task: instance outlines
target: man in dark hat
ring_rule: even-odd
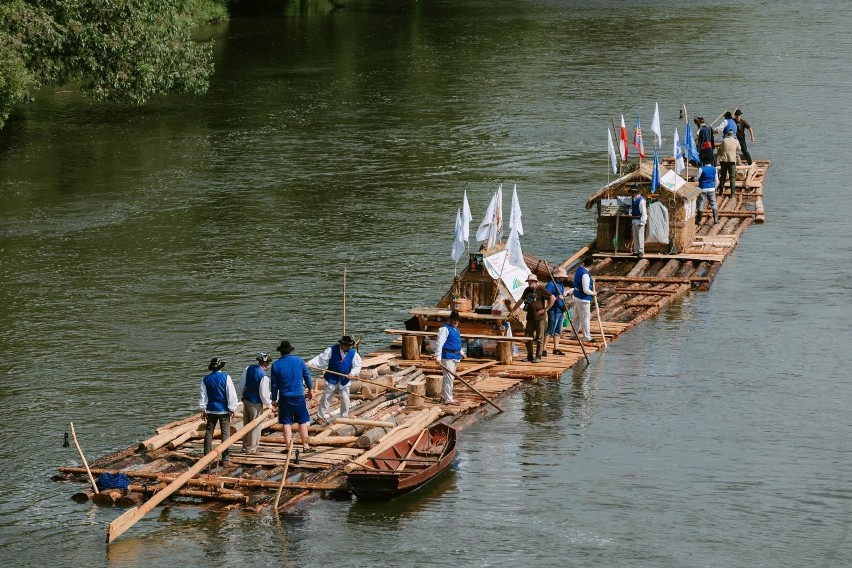
[[[750,134],[751,142],[755,142],[755,138],[752,127],[749,122],[742,118],[742,113],[741,109],[737,109],[734,113],[734,119],[737,125],[737,129],[736,133],[737,139],[740,144],[742,154],[748,165],[752,165],[752,159],[748,151],[745,134],[745,130],[748,130]]]
[[[518,301],[509,313],[513,313],[523,302],[525,307],[526,317],[525,335],[531,339],[526,342],[527,356],[527,361],[537,363],[541,362],[544,344],[544,340],[547,324],[547,312],[555,303],[556,297],[542,285],[533,272],[527,278],[527,287]]]
[[[279,423],[284,425],[285,443],[289,446],[292,435],[292,424],[297,423],[304,451],[312,451],[309,444],[308,427],[310,417],[307,407],[307,399],[313,399],[313,385],[309,370],[301,358],[292,354],[294,347],[287,340],[281,342],[277,350],[282,356],[272,364],[270,376],[271,388],[271,397],[278,409]]]
[[[728,132],[732,132],[736,137],[738,128],[736,122],[733,117],[733,114],[729,111],[725,111],[723,121],[715,129],[714,127],[714,132],[721,133],[723,138],[727,135]]]
[[[596,293],[594,281],[588,269],[594,264],[594,258],[590,255],[586,255],[583,260],[582,265],[576,271],[574,277],[574,288],[573,293],[575,312],[575,320],[577,323],[577,335],[587,342],[594,342],[595,340],[591,334],[591,302]]]
[[[268,375],[268,369],[273,359],[267,353],[261,352],[256,357],[257,363],[247,366],[243,372],[237,390],[242,395],[243,409],[243,423],[248,424],[260,415],[264,408],[272,408],[270,383]],[[263,425],[258,425],[253,431],[243,437],[242,441],[243,451],[247,453],[256,453]]]
[[[199,404],[202,414],[202,419],[206,421],[206,429],[204,441],[204,455],[211,453],[215,427],[219,424],[222,442],[228,439],[230,432],[230,421],[237,407],[238,402],[236,390],[230,376],[222,371],[225,365],[224,361],[216,357],[211,359],[207,369],[211,372],[203,378],[201,383]],[[223,460],[227,460],[228,454],[227,448],[221,455]]]
[[[336,391],[340,400],[340,417],[347,418],[349,413],[350,403],[350,379],[358,376],[361,370],[362,360],[359,354],[353,347],[356,343],[351,335],[344,335],[337,344],[327,348],[319,355],[307,362],[308,366],[312,368],[327,369],[323,377],[325,383],[322,397],[319,404],[317,414],[317,423],[324,424],[328,422],[328,410],[333,396]]]
[[[645,231],[648,219],[647,204],[637,184],[634,184],[629,191],[631,195],[632,238],[633,242],[633,248],[632,250],[634,255],[641,258],[644,254],[644,245]]]
[[[712,165],[715,165],[715,144],[713,131],[710,126],[706,125],[702,116],[695,116],[694,121],[697,126],[697,139],[696,144],[699,154],[699,158],[702,164],[708,159]]]
[[[438,331],[435,353],[435,358],[438,365],[444,369],[441,393],[441,399],[444,404],[454,404],[453,387],[454,376],[450,373],[455,373],[459,361],[464,358],[461,335],[459,329],[460,317],[458,311],[452,310],[447,321]]]

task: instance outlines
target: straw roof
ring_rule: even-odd
[[[635,182],[643,189],[643,193],[648,194],[651,180],[653,176],[653,164],[643,162],[638,164],[638,168],[611,182],[590,196],[585,205],[585,209],[590,209],[600,199],[610,197],[626,186],[632,186]],[[662,203],[671,206],[699,196],[700,190],[693,182],[687,182],[679,188],[673,191],[661,185],[656,194]],[[660,171],[661,177],[670,170],[661,164]]]

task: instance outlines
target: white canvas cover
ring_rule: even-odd
[[[507,257],[508,251],[504,250],[484,258],[485,266],[490,276],[496,280],[501,280],[515,301],[519,300],[527,285],[526,279],[530,272],[526,265],[519,267],[512,265]]]
[[[656,243],[669,244],[669,214],[667,209],[659,202],[654,202],[649,205],[648,210],[648,222],[646,230],[646,243]]]

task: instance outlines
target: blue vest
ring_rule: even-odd
[[[205,387],[208,400],[206,411],[214,413],[229,413],[227,395],[227,374],[219,370],[211,373],[204,377],[203,382]]]
[[[594,282],[588,270],[583,266],[579,266],[574,277],[574,287],[573,296],[578,299],[583,300],[590,301],[593,297],[585,293],[582,288],[582,279],[583,275],[589,275],[590,281],[589,289],[594,290]]]
[[[644,200],[644,196],[638,195],[637,198],[631,199],[631,213],[632,217],[637,219],[641,218],[641,212],[640,205],[642,200]]]
[[[461,353],[462,343],[460,332],[457,327],[453,326],[448,323],[446,323],[444,327],[448,329],[448,335],[446,340],[443,345],[441,356],[442,359],[460,360],[462,357]]]
[[[716,168],[711,165],[702,165],[700,169],[700,175],[698,180],[699,188],[703,191],[715,189]]]
[[[331,357],[328,366],[328,370],[347,375],[351,372],[353,362],[356,352],[354,348],[350,348],[344,356],[338,344],[331,347]],[[332,373],[325,373],[324,376],[325,381],[330,384],[337,384],[339,380],[343,386],[347,385],[350,381],[350,379],[331,374]]]
[[[561,312],[565,311],[564,300],[557,299],[560,295],[564,296],[564,285],[554,281],[549,281],[546,288],[551,294],[557,298],[550,310],[550,312]]]
[[[723,137],[726,136],[729,131],[733,132],[736,135],[738,131],[738,127],[734,119],[727,119],[724,127],[723,128]]]
[[[244,389],[242,395],[243,400],[253,403],[258,404],[262,402],[260,395],[260,385],[263,378],[266,377],[266,373],[260,365],[253,364],[247,368]]]

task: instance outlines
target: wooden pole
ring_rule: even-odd
[[[586,352],[585,347],[581,340],[572,320],[569,317],[569,322],[571,326],[573,332],[580,346],[588,365],[590,361]],[[548,263],[544,262],[551,280],[555,284],[555,280],[552,273]],[[566,312],[567,310],[567,304],[566,306]]]
[[[599,326],[600,333],[604,344],[604,349],[608,348],[607,341],[603,330],[597,296],[593,296],[594,300],[597,318]]]
[[[480,391],[467,381],[458,375],[441,364],[441,368],[452,376],[460,381],[482,398],[488,403],[499,411],[504,413],[504,410]]]
[[[107,544],[112,542],[142,518],[156,506],[175,492],[209,464],[218,459],[224,451],[254,429],[258,425],[265,421],[272,414],[272,409],[267,409],[256,418],[199,460],[183,474],[162,490],[158,492],[141,506],[130,509],[110,523],[106,539]]]
[[[354,380],[365,383],[386,388],[392,390],[402,392],[407,394],[409,392],[405,389],[404,389],[372,381],[359,377],[354,379],[348,375],[313,366],[309,366],[309,368],[315,370],[325,372]],[[426,397],[435,400],[439,400],[433,397]]]
[[[277,512],[280,499],[286,481],[292,453],[293,439],[292,435],[287,446],[287,457],[285,461],[284,469],[282,474],[281,481],[276,494],[272,511]]]
[[[343,326],[342,324],[343,330],[343,335],[346,336],[346,268],[344,265],[343,276],[343,303],[342,301],[343,309]]]
[[[69,422],[73,440],[76,448],[77,449],[85,468],[89,479],[92,485],[94,493],[97,494],[99,493],[97,486],[90,469],[86,459],[78,442],[73,422]]]

